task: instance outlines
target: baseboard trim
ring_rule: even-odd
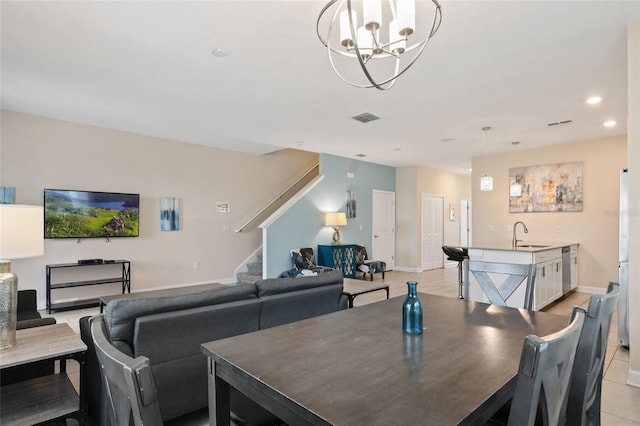
[[[640,371],[636,371],[630,369],[628,375],[628,377],[627,384],[631,386],[638,387],[640,388]]]
[[[394,266],[393,270],[403,272],[410,272],[419,273],[423,271],[417,268],[416,268],[397,266],[398,265]]]
[[[598,294],[606,294],[606,288],[598,287],[578,286],[576,289],[577,292],[585,293]]]

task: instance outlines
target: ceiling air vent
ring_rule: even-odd
[[[374,121],[379,119],[380,118],[370,113],[365,112],[365,113],[360,114],[353,117],[352,118],[363,123],[367,123],[371,121]]]
[[[549,123],[546,125],[550,127],[561,125],[563,125],[567,124],[572,123],[572,120],[565,120],[557,122]]]

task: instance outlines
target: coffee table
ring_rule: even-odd
[[[345,279],[343,286],[343,294],[347,296],[348,300],[348,307],[353,309],[354,299],[359,295],[379,291],[386,291],[386,298],[389,299],[389,285],[384,283],[380,284],[373,284],[372,282],[360,281],[352,279]]]
[[[424,310],[424,334],[408,335],[402,332],[402,306],[403,296],[282,326],[203,344],[201,349],[208,359],[210,424],[229,425],[229,387],[233,386],[289,424],[302,425],[354,425],[427,424],[437,425],[482,424],[513,396],[521,351],[525,336],[529,334],[546,335],[564,328],[568,323],[568,317],[423,294],[419,294]]]

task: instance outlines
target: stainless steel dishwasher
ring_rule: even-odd
[[[568,293],[571,289],[571,253],[570,246],[565,246],[567,247],[562,247],[562,283],[563,295]]]

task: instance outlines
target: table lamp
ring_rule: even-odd
[[[10,260],[15,259],[41,256],[44,252],[44,240],[43,235],[44,219],[43,207],[37,206],[10,204],[1,204],[0,209],[0,350],[16,345],[17,297],[18,281],[16,275],[10,272]]]
[[[340,245],[340,237],[339,226],[347,225],[347,221],[345,212],[337,212],[335,213],[326,213],[325,218],[325,225],[333,227],[334,231],[333,238],[333,245]]]

